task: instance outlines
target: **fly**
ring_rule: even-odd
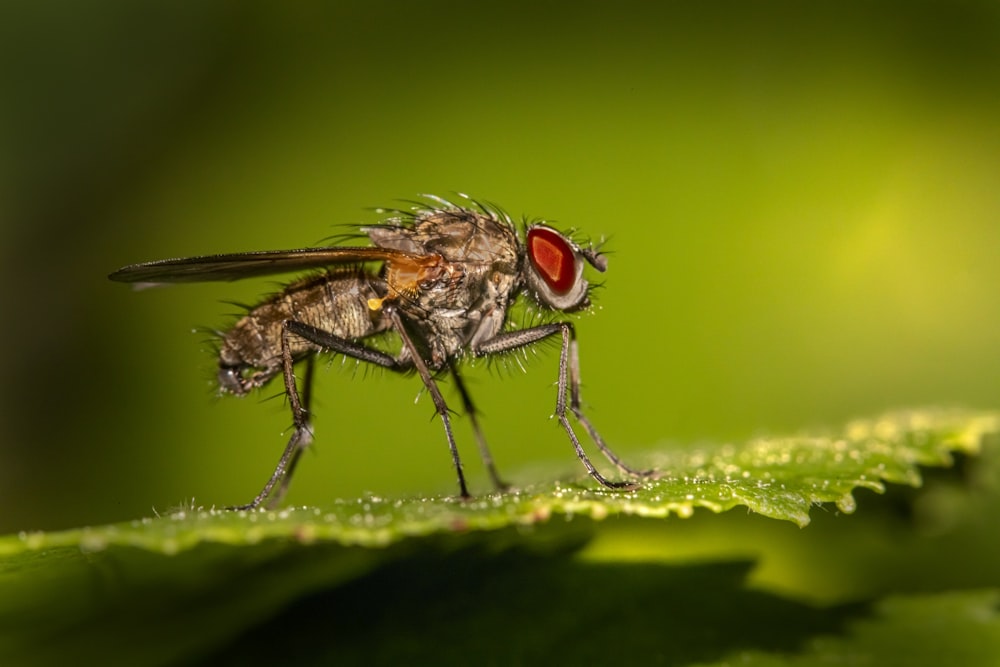
[[[579,360],[574,324],[563,319],[521,329],[507,317],[514,300],[524,292],[543,310],[567,313],[588,309],[590,287],[583,275],[585,264],[604,273],[608,261],[596,246],[581,245],[543,222],[525,224],[523,242],[510,216],[495,206],[465,198],[461,206],[435,196],[410,211],[395,210],[383,223],[361,229],[372,245],[235,253],[165,260],[129,265],[109,275],[110,280],[133,283],[172,283],[233,280],[280,273],[315,270],[254,307],[221,336],[217,377],[221,392],[243,396],[281,375],[295,428],[269,480],[249,503],[232,509],[248,509],[277,504],[285,494],[300,456],[313,439],[309,408],[316,352],[336,353],[399,373],[418,373],[442,421],[462,499],[470,497],[453,433],[449,411],[436,379],[450,375],[473,428],[482,459],[496,489],[505,490],[479,425],[476,410],[457,366],[463,356],[484,357],[520,350],[553,336],[561,340],[555,413],[585,469],[602,486],[613,489],[636,489],[636,480],[651,473],[630,468],[611,450],[581,410]],[[601,474],[588,457],[568,418],[569,412],[587,432],[599,451],[631,480],[614,482]],[[399,352],[393,356],[370,344],[369,339],[384,333],[399,338]],[[301,390],[296,382],[295,365],[301,361],[305,366]]]

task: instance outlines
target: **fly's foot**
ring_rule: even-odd
[[[641,483],[630,481],[611,481],[605,480],[601,483],[607,488],[619,491],[634,491],[639,489],[643,486]]]

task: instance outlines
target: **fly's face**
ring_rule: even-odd
[[[570,312],[589,307],[588,291],[589,283],[583,276],[585,261],[602,273],[607,267],[606,258],[594,249],[580,247],[564,234],[543,224],[536,224],[529,227],[526,236],[525,252],[528,260],[523,265],[524,280],[537,301],[541,304],[554,309]]]

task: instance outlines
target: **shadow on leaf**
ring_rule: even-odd
[[[745,561],[687,565],[588,563],[567,555],[545,556],[516,550],[499,554],[484,554],[482,549],[467,549],[437,557],[421,557],[393,563],[353,582],[296,602],[277,617],[239,637],[205,664],[236,664],[251,661],[289,663],[485,665],[534,664],[609,664],[615,660],[641,659],[654,664],[673,665],[716,660],[735,651],[795,652],[816,635],[839,634],[849,620],[867,614],[867,604],[820,609],[745,588],[744,581],[753,563]]]

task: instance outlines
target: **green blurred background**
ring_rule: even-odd
[[[1000,378],[1000,10],[995,2],[543,3],[526,2],[138,3],[123,1],[8,5],[0,30],[0,230],[4,373],[0,398],[0,533],[127,519],[187,502],[221,505],[249,500],[273,468],[291,420],[276,389],[245,399],[213,399],[214,361],[199,327],[220,326],[234,309],[221,301],[251,301],[275,286],[266,280],[134,292],[105,278],[122,264],[175,256],[308,245],[337,232],[336,224],[373,222],[369,208],[424,193],[462,191],[597,237],[609,235],[610,265],[596,311],[578,321],[585,397],[592,418],[609,442],[624,454],[831,424],[899,406],[936,404],[996,407]],[[288,502],[315,503],[362,494],[453,493],[455,486],[443,434],[416,379],[341,368],[339,362],[318,376],[316,447],[300,468]],[[557,355],[547,347],[525,374],[475,368],[467,376],[500,468],[515,482],[582,472],[552,414]],[[474,491],[489,489],[466,422],[457,430]]]

